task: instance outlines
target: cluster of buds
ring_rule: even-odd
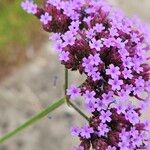
[[[141,122],[141,114],[145,111],[149,104],[150,80],[150,67],[148,63],[149,58],[147,53],[150,49],[150,30],[148,26],[135,17],[131,18],[126,17],[122,11],[111,6],[104,0],[44,0],[44,8],[41,8],[29,0],[22,2],[22,8],[29,13],[34,14],[41,22],[44,30],[50,33],[50,40],[54,41],[54,47],[59,56],[59,59],[66,68],[75,71],[79,71],[80,74],[85,74],[87,78],[84,83],[80,86],[73,85],[66,91],[71,100],[75,100],[79,96],[83,96],[84,99],[85,109],[91,113],[90,121],[85,125],[81,127],[74,126],[71,130],[72,135],[80,138],[80,146],[74,148],[74,150],[89,150],[92,148],[96,150],[135,150],[150,149],[149,144],[150,139],[148,135],[150,129],[150,125],[149,121]]]

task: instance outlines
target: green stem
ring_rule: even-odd
[[[73,108],[84,118],[89,122],[90,120],[78,107],[73,103],[70,101],[68,101],[69,105],[73,107],[71,108]]]
[[[76,111],[84,118],[88,121],[90,121],[90,119],[79,109],[81,108],[79,108],[73,103],[72,103],[67,95],[68,83],[68,70],[69,69],[65,68],[65,88],[66,102],[69,107],[71,106],[75,111]]]
[[[30,126],[43,118],[51,112],[59,107],[65,103],[65,99],[67,98],[63,98],[55,102],[51,105],[50,105],[42,111],[34,116],[23,124],[19,126],[19,127],[3,136],[3,137],[0,138],[0,143],[2,143],[7,140],[19,133],[26,128]]]
[[[67,95],[68,83],[68,70],[69,69],[65,68],[65,90],[64,91],[65,95]],[[66,102],[69,107],[70,107],[69,100],[68,96],[67,98],[66,96]]]
[[[66,94],[68,87],[68,70],[69,69],[65,68],[65,95],[67,95],[67,92]]]

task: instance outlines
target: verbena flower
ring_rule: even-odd
[[[116,78],[117,77],[121,74],[120,70],[118,66],[113,66],[115,65],[111,64],[109,65],[109,69],[106,69],[106,74],[111,76],[112,78]]]
[[[98,132],[99,130],[98,135],[99,137],[104,136],[109,132],[109,129],[107,125],[102,123],[98,126]]]
[[[45,25],[49,23],[48,22],[52,20],[52,18],[49,14],[49,13],[46,12],[45,14],[41,15],[40,21]]]
[[[79,96],[83,96],[86,110],[92,113],[91,114],[89,124],[87,124],[82,127],[73,127],[71,130],[73,136],[78,136],[81,142],[79,146],[73,148],[75,150],[89,150],[92,148],[96,150],[127,150],[150,149],[149,143],[150,137],[147,136],[150,129],[150,124],[148,121],[142,122],[140,118],[142,113],[150,103],[150,78],[150,67],[148,63],[149,58],[147,53],[150,49],[150,29],[147,25],[136,18],[127,18],[122,11],[112,7],[104,0],[94,1],[96,0],[45,0],[43,8],[39,7],[31,1],[25,0],[21,5],[23,9],[29,13],[34,14],[41,22],[44,30],[50,33],[50,38],[53,42],[62,64],[68,69],[74,71],[78,70],[80,74],[85,74],[87,77],[85,81],[78,87],[72,85],[67,91],[67,95],[73,100]],[[135,105],[132,101],[133,97],[137,101],[138,105]],[[147,94],[146,98],[141,96],[143,92]]]
[[[80,88],[79,88],[74,85],[73,85],[68,89],[67,90],[67,95],[69,95],[72,100],[73,100],[79,96],[80,96]]]

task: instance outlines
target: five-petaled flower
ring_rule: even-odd
[[[70,97],[70,99],[74,100],[76,98],[79,96],[80,96],[80,88],[79,88],[74,85],[73,85],[68,89],[67,90],[67,95],[71,96]]]
[[[45,14],[41,15],[40,21],[45,25],[48,24],[51,20],[52,22],[52,16],[48,15],[50,14],[46,12]]]

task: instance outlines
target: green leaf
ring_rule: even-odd
[[[46,108],[34,116],[28,120],[23,124],[19,126],[19,127],[8,133],[0,138],[0,143],[4,143],[2,142],[6,141],[12,137],[19,133],[23,130],[34,124],[38,121],[45,117],[46,116],[51,112],[58,108],[65,103],[65,99],[67,98],[63,98],[55,102],[51,105],[50,105]]]

